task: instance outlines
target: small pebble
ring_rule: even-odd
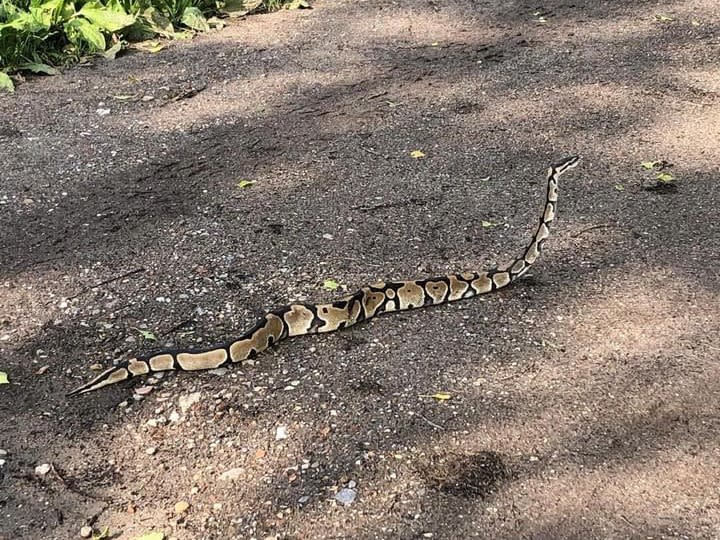
[[[180,396],[178,400],[179,406],[182,412],[184,413],[188,411],[192,405],[199,402],[201,398],[201,392],[195,392],[185,396]]]
[[[287,427],[285,426],[277,426],[276,431],[275,440],[283,440],[288,438]]]
[[[50,472],[51,468],[50,464],[44,463],[46,464],[42,464],[35,467],[35,474],[39,476],[43,476]]]
[[[83,526],[80,530],[80,536],[83,538],[88,538],[92,535],[93,531],[92,527],[85,525],[87,526]]]
[[[356,498],[357,494],[355,490],[347,488],[342,488],[335,496],[335,500],[343,505],[348,506],[352,504]]]
[[[306,504],[310,499],[310,498],[311,497],[306,495],[299,498],[298,501],[299,504],[302,505]]]
[[[243,474],[243,469],[239,467],[231,469],[224,472],[220,475],[220,480],[237,480]]]
[[[146,454],[149,455],[153,455],[156,453],[157,449],[156,447],[148,447],[145,451]]]
[[[180,501],[175,504],[174,508],[175,514],[179,514],[178,515],[182,514],[187,511],[190,505],[187,501]]]

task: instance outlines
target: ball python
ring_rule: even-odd
[[[558,196],[558,180],[561,174],[578,164],[580,156],[572,156],[550,167],[547,172],[547,191],[539,225],[523,253],[507,266],[479,272],[464,272],[417,280],[381,282],[363,287],[350,295],[332,302],[319,304],[295,303],[270,311],[251,329],[237,339],[200,350],[190,349],[181,350],[165,349],[124,360],[72,391],[68,395],[82,394],[137,376],[170,370],[194,371],[212,369],[250,359],[283,339],[303,335],[330,332],[349,327],[384,313],[407,310],[469,298],[506,287],[526,273],[539,257],[555,216]]]

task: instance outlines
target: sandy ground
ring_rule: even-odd
[[[121,540],[156,531],[177,539],[276,538],[720,538],[720,274],[719,270],[720,6],[716,1],[571,1],[317,1],[313,10],[255,16],[153,54],[134,54],[28,81],[0,99],[0,366],[11,382],[0,387],[0,539],[74,538],[86,523]],[[237,336],[265,311],[293,300],[323,300],[342,293],[322,290],[329,277],[351,290],[381,278],[408,278],[500,264],[524,247],[541,205],[543,173],[549,163],[575,152],[585,156],[582,165],[563,178],[559,221],[540,263],[526,279],[503,292],[452,305],[382,317],[344,332],[285,341],[251,365],[214,373],[183,374],[119,385],[72,400],[63,395],[115,359],[168,344],[190,347]],[[656,171],[642,169],[644,161],[661,161],[675,179],[669,188],[655,189]],[[445,402],[428,397],[437,392],[452,394]]]

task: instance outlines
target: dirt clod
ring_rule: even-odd
[[[484,498],[492,494],[502,482],[510,477],[510,472],[500,456],[492,452],[481,452],[467,455],[445,454],[431,457],[428,463],[423,466],[423,473],[429,486],[448,494],[469,498],[477,497]]]

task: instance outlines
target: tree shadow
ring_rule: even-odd
[[[12,488],[21,473],[43,458],[58,463],[59,478],[48,479],[38,493],[87,505],[71,488],[113,500],[112,517],[129,497],[142,506],[174,504],[166,489],[187,494],[196,483],[210,499],[227,505],[213,523],[175,522],[172,526],[194,535],[293,533],[311,537],[324,524],[337,535],[414,538],[427,532],[498,535],[498,520],[486,508],[497,503],[504,512],[518,484],[542,480],[551,467],[619,468],[681,445],[690,435],[703,446],[717,442],[717,425],[700,426],[706,406],[698,396],[693,413],[676,414],[656,402],[638,414],[621,408],[640,391],[655,391],[652,371],[638,378],[636,362],[610,375],[618,403],[572,436],[567,428],[544,450],[529,455],[528,443],[512,443],[513,434],[531,426],[530,413],[559,406],[570,416],[583,401],[574,395],[553,402],[555,394],[584,384],[571,376],[557,387],[523,396],[531,381],[514,391],[508,388],[515,377],[584,360],[580,354],[538,348],[570,304],[582,307],[598,283],[596,270],[657,268],[693,279],[698,290],[713,295],[719,278],[695,260],[719,244],[713,211],[717,204],[712,171],[690,171],[679,194],[708,204],[688,204],[640,190],[622,201],[593,175],[606,171],[621,178],[628,163],[615,161],[604,145],[625,135],[657,108],[650,100],[632,113],[612,102],[598,102],[582,111],[573,105],[573,88],[604,76],[639,90],[662,87],[644,77],[673,61],[661,36],[622,39],[612,45],[622,65],[643,66],[622,72],[577,58],[569,68],[554,49],[514,35],[491,42],[469,34],[466,42],[441,48],[376,41],[362,50],[373,75],[359,83],[286,83],[292,103],[279,94],[264,99],[264,109],[239,128],[244,112],[234,112],[192,134],[181,133],[161,161],[129,168],[73,186],[51,213],[43,206],[0,217],[2,279],[18,280],[45,272],[73,272],[100,262],[109,278],[134,265],[146,267],[147,275],[83,293],[76,313],[43,325],[7,354],[14,381],[0,407],[1,415],[20,427],[21,440],[2,440],[22,460],[0,469],[0,482]],[[479,223],[488,217],[498,221],[535,207],[540,180],[517,182],[556,150],[540,149],[550,135],[578,147],[589,138],[590,187],[569,180],[562,206],[564,232],[557,237],[532,282],[475,302],[384,318],[345,333],[284,343],[252,367],[234,370],[222,380],[207,374],[171,378],[157,399],[130,405],[131,413],[111,412],[128,388],[109,388],[86,399],[67,402],[61,397],[75,377],[37,378],[38,348],[75,374],[93,360],[143,347],[124,341],[136,325],[161,328],[160,338],[189,346],[197,338],[232,336],[243,321],[296,293],[314,294],[316,282],[331,274],[358,285],[383,277],[409,277],[490,258],[504,260],[518,235],[514,227],[489,231]],[[511,537],[591,537],[605,531],[605,513],[584,517],[569,503],[567,517],[533,521],[514,508]],[[346,528],[331,528],[344,511],[330,504],[334,491],[352,480],[359,483],[360,503],[371,515]],[[202,42],[170,52],[170,63],[213,59],[218,72],[235,54],[231,45]],[[264,73],[284,73],[293,62],[271,51],[255,51],[242,60],[244,83]],[[174,410],[168,401],[196,389],[209,397],[188,412],[184,422],[149,429],[145,421]],[[212,465],[213,476],[237,463],[246,470],[243,485],[218,486],[199,473]],[[614,2],[602,11],[585,2],[578,18],[602,21],[631,10],[629,2]],[[474,74],[482,81],[483,95],[439,95],[432,85],[461,86]],[[452,383],[462,390],[447,408],[421,397]],[[507,32],[527,14],[494,7],[494,22]],[[209,292],[169,304],[152,302],[153,297],[202,287]],[[438,159],[413,164],[396,156],[433,145]],[[135,435],[162,448],[157,458],[121,443]],[[238,304],[223,320],[192,314],[199,305],[221,313],[229,297]],[[668,533],[657,525],[634,527],[615,521],[617,534]],[[272,440],[274,427],[289,423],[294,437],[280,448]],[[491,456],[501,474],[482,476],[474,456]],[[694,380],[664,360],[655,367],[688,384]],[[456,466],[443,484],[431,470],[438,462]],[[684,397],[716,394],[716,386],[683,388]],[[238,197],[238,173],[259,181]],[[96,307],[119,297],[127,298],[128,310]],[[705,228],[677,227],[678,207],[685,220],[709,224]],[[507,182],[477,183],[490,171],[501,171]],[[581,232],[588,225],[610,222],[624,228]],[[545,7],[556,16],[575,12],[561,2]],[[545,418],[527,436],[543,446],[538,430],[552,424]],[[177,325],[190,317],[195,334],[183,336]],[[392,102],[407,91],[409,105],[378,104],[378,98]],[[193,80],[164,73],[179,90]],[[482,377],[495,393],[485,394],[471,385]],[[17,488],[7,500],[16,507],[25,488]],[[69,531],[59,519],[42,531]],[[693,36],[674,36],[672,45],[690,44]],[[528,82],[515,68],[535,66]],[[683,340],[704,340],[695,328]],[[98,332],[115,312],[114,327]],[[142,75],[150,80],[157,66],[151,64]],[[135,72],[137,59],[129,58],[126,67]],[[608,44],[584,44],[585,52]],[[49,433],[38,448],[32,439]],[[472,496],[454,491],[468,485]],[[595,400],[602,389],[590,384]],[[494,107],[509,114],[493,116]],[[337,242],[321,241],[329,233]]]

